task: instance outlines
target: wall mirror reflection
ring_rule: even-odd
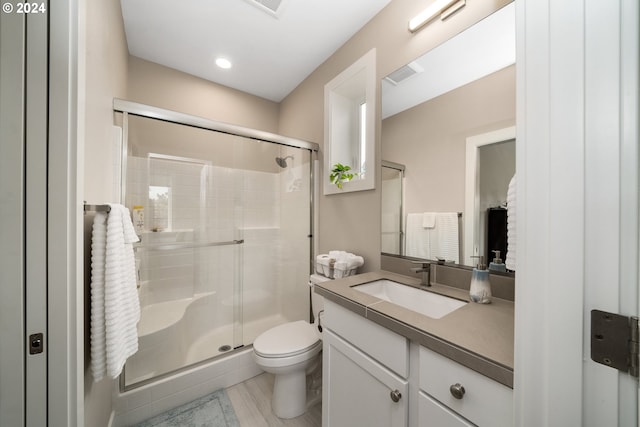
[[[388,190],[383,181],[381,234],[383,243],[382,252],[431,259],[442,258],[462,265],[474,265],[470,255],[482,255],[488,264],[492,248],[487,249],[487,213],[489,208],[502,208],[506,202],[508,182],[514,174],[515,165],[515,6],[511,3],[383,79],[382,84],[382,160],[404,165],[404,197],[396,208],[389,207]],[[467,165],[467,143],[487,134],[513,131],[513,136],[482,145],[482,151],[474,151],[477,157],[471,166]],[[390,245],[388,213],[399,208],[401,212],[404,246],[396,247]],[[468,207],[466,199],[469,190],[474,200]],[[487,188],[488,183],[496,183],[494,188]],[[485,177],[482,186],[479,177]]]

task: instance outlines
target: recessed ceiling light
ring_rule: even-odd
[[[217,58],[215,62],[217,66],[223,69],[228,69],[232,67],[232,64],[228,59],[224,58]]]

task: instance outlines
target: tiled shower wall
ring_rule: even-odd
[[[219,312],[219,323],[232,321],[232,311],[229,302],[233,297],[234,275],[241,274],[245,301],[244,320],[248,321],[281,311],[287,307],[301,306],[275,296],[289,296],[288,288],[299,286],[300,276],[279,268],[292,257],[290,269],[308,269],[308,263],[295,260],[295,255],[308,248],[308,238],[296,243],[301,233],[296,230],[308,228],[309,216],[290,213],[308,212],[308,177],[303,179],[303,167],[272,173],[236,169],[179,161],[128,157],[127,206],[141,205],[145,207],[145,232],[142,237],[143,246],[177,242],[215,242],[245,239],[242,248],[238,245],[150,252],[143,249],[137,251],[140,261],[141,305],[149,304],[214,292],[223,305]],[[148,197],[149,185],[170,187],[170,230],[154,232],[153,216]],[[298,318],[303,310],[297,309],[295,313],[285,313],[285,317]],[[292,249],[297,251],[289,257],[284,253]]]

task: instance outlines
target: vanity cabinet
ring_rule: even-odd
[[[364,426],[400,426],[443,427],[486,426],[494,427],[511,426],[513,422],[513,390],[450,359],[449,359],[331,301],[325,299],[325,314],[323,318],[323,427]]]
[[[420,347],[419,410],[419,426],[428,427],[468,426],[472,425],[498,427],[513,425],[513,390],[424,347]]]
[[[323,427],[364,426],[374,426],[405,427],[408,422],[408,340],[333,303],[326,301],[323,328]]]

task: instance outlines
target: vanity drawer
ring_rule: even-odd
[[[403,378],[408,378],[408,342],[406,338],[379,325],[335,303],[325,300],[322,326],[329,329],[390,369]]]
[[[446,407],[422,392],[419,392],[418,404],[419,408],[419,427],[472,427],[474,426]]]
[[[513,390],[424,347],[420,347],[420,388],[446,406],[477,425],[496,427],[513,425]],[[461,399],[455,398],[449,387],[459,383],[465,391]]]

